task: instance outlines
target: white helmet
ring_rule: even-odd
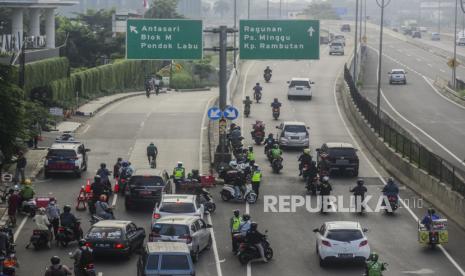
[[[235,160],[231,160],[233,161],[230,161],[229,166],[234,169],[236,169],[238,165],[236,161]]]
[[[324,176],[322,179],[323,182],[326,183],[329,181],[329,177],[328,176]]]

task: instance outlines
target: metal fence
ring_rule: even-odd
[[[351,96],[359,110],[378,135],[394,150],[415,165],[424,170],[429,174],[437,178],[442,182],[447,184],[454,190],[465,196],[465,171],[454,166],[429,150],[416,140],[393,119],[385,113],[381,112],[379,120],[377,116],[376,106],[372,103],[359,92],[354,82],[347,64],[344,69],[344,77],[350,91]]]

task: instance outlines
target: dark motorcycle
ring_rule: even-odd
[[[256,101],[256,103],[259,103],[260,99],[261,101],[262,93],[260,92],[255,92],[254,94],[254,98]]]
[[[33,230],[33,233],[30,239],[30,241],[28,245],[26,245],[26,249],[28,249],[30,247],[31,243],[35,249],[38,250],[43,248],[48,247],[49,238],[50,236],[50,232],[47,230]]]
[[[69,243],[73,241],[77,241],[82,238],[83,234],[83,232],[80,226],[80,222],[78,220],[76,228],[78,228],[80,232],[76,233],[75,233],[74,229],[67,227],[60,226],[58,229],[57,237],[57,243],[61,245],[63,247],[67,247]]]
[[[252,244],[250,244],[246,242],[242,242],[240,245],[239,250],[239,255],[238,255],[240,263],[244,265],[248,263],[250,261],[256,259],[261,258],[260,253],[256,247]],[[263,237],[262,245],[264,249],[264,253],[265,257],[268,261],[272,259],[273,257],[273,249],[271,248],[269,243],[267,239],[267,235],[265,235],[264,239]],[[264,232],[267,233],[267,231]]]
[[[267,83],[271,80],[272,74],[270,73],[265,73],[264,75],[264,79]]]
[[[308,193],[312,195],[316,195],[316,194],[319,189],[319,179],[317,175],[316,177],[312,179],[308,179],[306,186],[307,192]]]
[[[264,141],[265,136],[265,132],[257,129],[257,130],[252,131],[252,138],[258,146],[259,145]]]
[[[309,164],[303,164],[302,169],[302,176],[305,182],[306,181],[307,181],[310,176],[310,168]]]
[[[244,113],[245,117],[249,117],[250,113],[250,104],[246,104],[244,107]]]
[[[95,267],[96,266],[92,263],[88,264],[87,264],[84,270],[85,274],[85,276],[95,276],[97,275]]]
[[[213,213],[216,209],[216,205],[213,201],[213,198],[209,192],[209,191],[204,188],[202,188],[200,193],[199,195],[200,201],[203,205],[204,203],[205,211],[208,211],[209,214]]]
[[[32,218],[35,216],[37,208],[36,201],[35,199],[30,199],[23,202],[22,203],[19,211],[24,214],[27,215]]]
[[[391,196],[393,195],[387,197],[391,209],[392,211],[391,213],[388,209],[384,209],[386,214],[392,214],[397,210],[399,206],[398,205],[398,197],[396,196]],[[383,207],[385,203],[383,201]]]
[[[283,159],[281,158],[277,158],[273,159],[273,160],[271,164],[273,172],[279,174],[281,169],[283,168],[282,161],[283,163]]]
[[[276,107],[273,107],[272,109],[272,113],[274,120],[278,120],[278,119],[280,115],[280,108]]]

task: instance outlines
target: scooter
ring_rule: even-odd
[[[261,258],[260,253],[256,247],[255,246],[255,245],[244,242],[240,244],[238,258],[239,256],[239,260],[242,265],[246,265],[249,261],[256,259]],[[273,258],[273,250],[270,245],[269,241],[267,239],[267,235],[265,234],[263,239],[262,244],[264,250],[264,254],[265,258],[269,261]],[[269,231],[265,231],[266,234]]]
[[[250,105],[248,104],[247,103],[244,107],[244,113],[245,117],[249,117],[250,113]]]
[[[239,201],[246,201],[250,204],[254,204],[257,200],[257,196],[255,192],[253,190],[251,184],[247,184],[245,185],[246,189],[245,193],[242,194],[241,197],[237,198],[235,197],[235,193],[234,186],[229,184],[225,184],[220,192],[221,197],[223,201],[228,201],[232,200]]]
[[[37,208],[37,204],[35,198],[34,200],[33,198],[26,201],[23,201],[21,205],[20,212],[32,218],[35,216]]]
[[[283,163],[283,159],[281,158],[277,158],[273,159],[273,160],[271,164],[273,172],[279,174],[281,169],[283,168],[282,161]]]
[[[318,189],[319,191],[319,177],[317,176],[312,179],[308,179],[306,186],[307,192],[307,193],[312,195],[316,195],[317,191]]]
[[[49,246],[48,245],[50,235],[50,231],[48,230],[33,230],[33,233],[30,239],[30,240],[29,244],[26,245],[26,249],[28,249],[32,243],[34,249],[38,250]]]
[[[85,274],[82,276],[96,276],[97,274],[94,263],[93,262],[88,264],[87,264],[83,271],[80,272],[82,273],[77,274],[77,272],[75,272],[75,275],[80,275]],[[71,259],[75,259],[73,257],[73,252],[69,252],[68,254]],[[76,263],[76,260],[75,261]]]
[[[393,195],[387,197],[387,198],[390,205],[390,209],[393,211],[389,211],[388,209],[384,209],[386,214],[392,214],[397,210],[399,206],[398,205],[398,197],[396,196],[391,196]],[[383,205],[385,204],[383,201]]]
[[[199,193],[200,202],[205,205],[204,206],[206,211],[211,214],[216,210],[216,205],[213,201],[213,198],[209,192],[209,191],[204,188],[202,188],[200,194]]]
[[[272,110],[272,115],[274,119],[274,120],[278,120],[278,119],[280,115],[280,108],[276,107],[273,107]]]
[[[265,73],[264,75],[264,79],[267,83],[271,80],[272,74],[270,73]]]
[[[251,132],[252,137],[256,144],[259,145],[264,141],[264,137],[265,135],[264,131],[259,130],[255,130]]]
[[[261,92],[255,92],[254,94],[254,98],[256,101],[256,103],[260,103],[258,102],[260,101],[262,96]]]
[[[80,229],[78,233],[74,233],[74,230],[68,227],[65,227],[61,226],[58,228],[57,239],[57,243],[61,245],[63,247],[67,247],[69,243],[69,242],[76,241],[83,237],[83,232],[80,226],[80,222],[78,220],[76,228]]]

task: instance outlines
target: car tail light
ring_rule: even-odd
[[[88,269],[94,269],[95,268],[94,264],[89,264],[85,267]]]
[[[329,241],[323,240],[322,241],[322,245],[324,245],[328,247],[331,247],[331,243]]]
[[[158,219],[162,216],[158,213],[154,213],[153,215],[153,219]]]
[[[118,243],[114,245],[114,248],[117,249],[124,249],[125,247],[125,245],[121,243]]]
[[[65,230],[65,228],[61,226],[58,228],[59,233],[60,232],[64,232]]]
[[[368,245],[368,241],[367,240],[363,240],[359,245],[359,247],[362,247]]]
[[[192,242],[192,237],[191,236],[186,234],[186,235],[181,236],[182,239],[186,239],[186,244],[188,244]]]
[[[85,245],[87,247],[92,248],[92,243],[88,242],[86,242]]]
[[[33,230],[33,235],[40,235],[41,234],[41,230]]]

